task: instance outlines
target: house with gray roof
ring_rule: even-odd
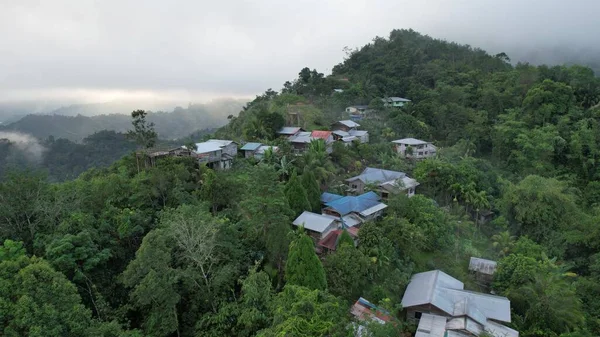
[[[195,144],[195,148],[192,152],[192,156],[196,158],[201,163],[205,164],[209,167],[215,169],[227,169],[231,167],[234,158],[237,154],[237,145],[235,142],[228,140],[220,140],[212,139],[205,142]]]
[[[303,131],[303,129],[299,127],[284,127],[277,131],[277,134],[281,136],[288,137],[294,136]]]
[[[249,158],[254,157],[254,156],[256,152],[262,145],[261,143],[256,143],[251,142],[244,144],[244,145],[240,150],[244,153],[244,157],[247,158]]]
[[[518,337],[518,332],[501,324],[512,322],[509,298],[465,290],[462,282],[439,270],[434,270],[413,275],[411,281],[407,287],[401,303],[407,314],[407,319],[420,322],[417,331],[421,330],[424,332],[418,337],[436,336],[431,334],[431,329],[426,328],[432,324],[429,315],[437,316],[435,320],[439,326],[441,317],[445,317],[445,335],[438,335],[439,337],[448,336],[478,336],[485,331],[497,337]],[[420,323],[425,314],[427,319]]]
[[[332,124],[331,129],[333,133],[334,140],[338,141],[342,141],[347,144],[350,144],[352,141],[357,140],[362,143],[369,143],[369,136],[368,131],[364,130],[358,130],[359,124],[351,120],[342,120]]]
[[[395,147],[396,152],[402,156],[402,157],[414,159],[422,159],[436,156],[437,148],[429,142],[413,138],[405,138],[401,139],[392,141]]]
[[[402,107],[407,103],[412,101],[410,100],[405,98],[399,97],[385,97],[387,98],[382,98],[382,101],[386,107]]]
[[[346,182],[349,188],[349,192],[358,194],[363,193],[367,185],[374,185],[378,186],[378,191],[383,199],[387,199],[390,194],[397,194],[405,191],[408,197],[413,197],[416,188],[419,184],[416,180],[409,177],[403,172],[387,170],[376,168],[367,167],[360,175],[347,179]]]

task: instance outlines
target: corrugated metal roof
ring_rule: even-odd
[[[213,142],[205,142],[201,143],[196,143],[196,148],[195,152],[199,154],[213,152],[222,150],[221,146],[217,143]]]
[[[229,145],[236,142],[233,141],[231,140],[210,139],[209,138],[208,142],[211,142],[219,144],[222,147],[224,147]]]
[[[351,128],[358,127],[361,125],[351,120],[344,120],[336,122],[346,126],[347,127]]]
[[[347,137],[343,137],[342,140],[344,142],[349,143],[355,140],[358,140],[358,138],[354,136],[345,136]]]
[[[349,214],[342,217],[342,220],[345,226],[349,227],[349,229],[362,223],[364,221],[357,216],[353,214]]]
[[[259,148],[262,144],[260,143],[247,143],[240,149],[243,151],[253,151]]]
[[[350,135],[358,137],[361,137],[369,133],[365,130],[350,130],[349,133]]]
[[[468,305],[465,306],[466,314],[479,321],[483,321],[480,313],[487,319],[493,319],[497,321],[511,322],[510,301],[505,297],[496,296],[464,290],[464,284],[439,270],[436,270],[413,275],[402,300],[402,305],[404,308],[428,304],[433,305],[451,316],[454,315],[456,302],[467,301]]]
[[[423,313],[420,319],[415,336],[416,337],[444,337],[446,324],[446,317],[435,315]]]
[[[370,208],[380,204],[379,197],[376,193],[372,192],[368,192],[358,196],[346,196],[330,202],[326,202],[326,206],[336,211],[342,216],[353,212],[356,213],[360,213]]]
[[[403,138],[405,139],[401,139],[392,141],[393,143],[409,145],[422,145],[429,144],[429,142],[413,138]]]
[[[470,259],[469,270],[477,272],[488,275],[492,275],[495,273],[497,266],[497,262],[495,261],[480,258],[472,257]]]
[[[353,181],[358,179],[366,183],[381,183],[386,182],[391,180],[395,180],[406,176],[407,175],[403,172],[394,171],[375,168],[368,167],[359,175],[345,180],[348,181]]]
[[[261,155],[262,155],[269,149],[271,149],[274,153],[278,151],[279,151],[279,147],[275,146],[263,145],[256,150],[256,154]]]
[[[337,220],[335,217],[327,215],[318,214],[306,211],[304,211],[301,215],[296,218],[293,222],[294,226],[299,226],[303,225],[306,229],[320,233],[324,231],[333,223]]]
[[[277,132],[278,134],[287,135],[292,135],[297,133],[302,129],[299,127],[284,127]]]
[[[487,322],[484,327],[484,329],[496,337],[519,337],[519,332],[503,325],[492,321],[487,321]]]
[[[347,132],[342,130],[336,130],[332,132],[333,134],[343,137],[345,137],[351,135]]]
[[[325,192],[321,194],[321,201],[322,203],[326,203],[343,198],[343,196],[331,193]]]
[[[389,97],[388,99],[393,102],[411,102],[411,100],[405,98],[397,97]]]
[[[326,140],[330,137],[332,133],[331,131],[326,131],[316,130],[311,132],[311,137]]]
[[[298,136],[293,136],[289,138],[289,141],[293,143],[310,143],[313,139],[314,138],[309,135],[296,135]]]
[[[375,213],[388,207],[388,206],[382,203],[380,203],[376,205],[365,210],[361,212],[360,213],[361,216],[367,217]]]

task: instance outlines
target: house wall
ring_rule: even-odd
[[[425,305],[404,308],[407,313],[407,321],[414,322],[418,322],[419,318],[417,318],[418,314],[423,314],[423,313],[436,315],[443,316],[447,317],[449,315],[444,312],[436,307],[429,304]]]
[[[237,156],[237,150],[238,152],[237,144],[233,143],[230,144],[222,148],[223,149],[223,153],[225,153],[231,156]]]
[[[351,188],[355,189],[356,190],[352,193],[358,194],[362,194],[364,192],[365,184],[359,179],[357,179],[353,181],[347,181],[346,184]]]
[[[396,144],[396,152],[403,156],[407,158],[411,158],[418,159],[427,158],[435,156],[436,151],[433,147],[428,144],[415,146],[409,146],[405,144]],[[407,149],[408,147],[412,148],[412,154],[407,153]]]
[[[249,158],[253,157],[256,151],[246,150],[244,152],[244,156],[245,158]]]
[[[210,163],[218,161],[220,161],[222,154],[222,150],[212,151],[214,152],[203,153],[197,154],[197,158],[200,163]]]

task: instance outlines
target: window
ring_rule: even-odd
[[[382,197],[383,199],[387,199],[389,195],[388,192],[382,192]]]
[[[416,320],[417,319],[420,319],[422,315],[422,313],[420,312],[415,312],[414,316]]]
[[[427,155],[428,153],[428,151],[425,151],[424,154]]]
[[[423,155],[423,152],[418,152],[419,157],[420,156]]]

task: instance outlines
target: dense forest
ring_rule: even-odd
[[[67,139],[76,142],[80,142],[85,138],[95,133],[106,130],[122,133],[127,132],[130,126],[129,115],[121,113],[112,113],[117,110],[115,106],[104,104],[96,104],[94,105],[80,105],[57,109],[49,114],[30,114],[12,123],[0,126],[0,131],[15,131],[28,134],[39,139],[46,139],[50,137]],[[187,108],[177,107],[171,112],[155,112],[149,113],[149,121],[156,124],[156,131],[161,139],[171,140],[183,138],[198,130],[214,129],[226,124],[229,116],[237,113],[243,104],[241,100],[231,100],[216,100],[205,104],[190,104]]]
[[[276,144],[281,150],[260,160],[237,158],[231,170],[213,171],[189,158],[165,158],[152,167],[142,166],[130,153],[106,168],[92,168],[71,181],[51,183],[43,172],[9,171],[0,185],[0,322],[5,336],[195,336],[354,336],[350,307],[360,295],[390,312],[392,324],[368,323],[366,334],[373,337],[411,336],[416,326],[405,321],[400,302],[412,274],[437,268],[463,281],[469,290],[481,290],[467,269],[469,257],[476,256],[499,261],[492,285],[495,293],[509,297],[512,307],[512,326],[523,336],[587,337],[600,335],[600,105],[600,81],[588,67],[511,65],[507,54],[488,55],[485,51],[424,36],[410,30],[396,30],[349,54],[328,76],[306,67],[278,92],[270,89],[245,106],[229,123],[214,133],[215,138]],[[385,216],[360,227],[358,247],[342,233],[337,250],[320,258],[315,253],[313,241],[301,230],[293,230],[290,222],[304,210],[319,209],[321,191],[337,192],[346,178],[359,174],[367,166],[404,171],[421,183],[414,197],[390,196]],[[327,129],[332,122],[345,117],[345,107],[356,104],[369,105],[371,111],[359,124],[370,133],[370,143],[346,146],[337,141],[329,155],[320,141],[313,142],[305,154],[294,156],[288,143],[275,135],[281,125],[295,123],[307,130]],[[440,148],[436,158],[415,161],[398,157],[389,141],[407,136],[430,140]],[[401,108],[386,108],[379,98],[388,96],[408,97],[412,102]],[[487,210],[495,214],[490,222],[479,222],[479,212]],[[136,130],[153,133],[137,121]]]

